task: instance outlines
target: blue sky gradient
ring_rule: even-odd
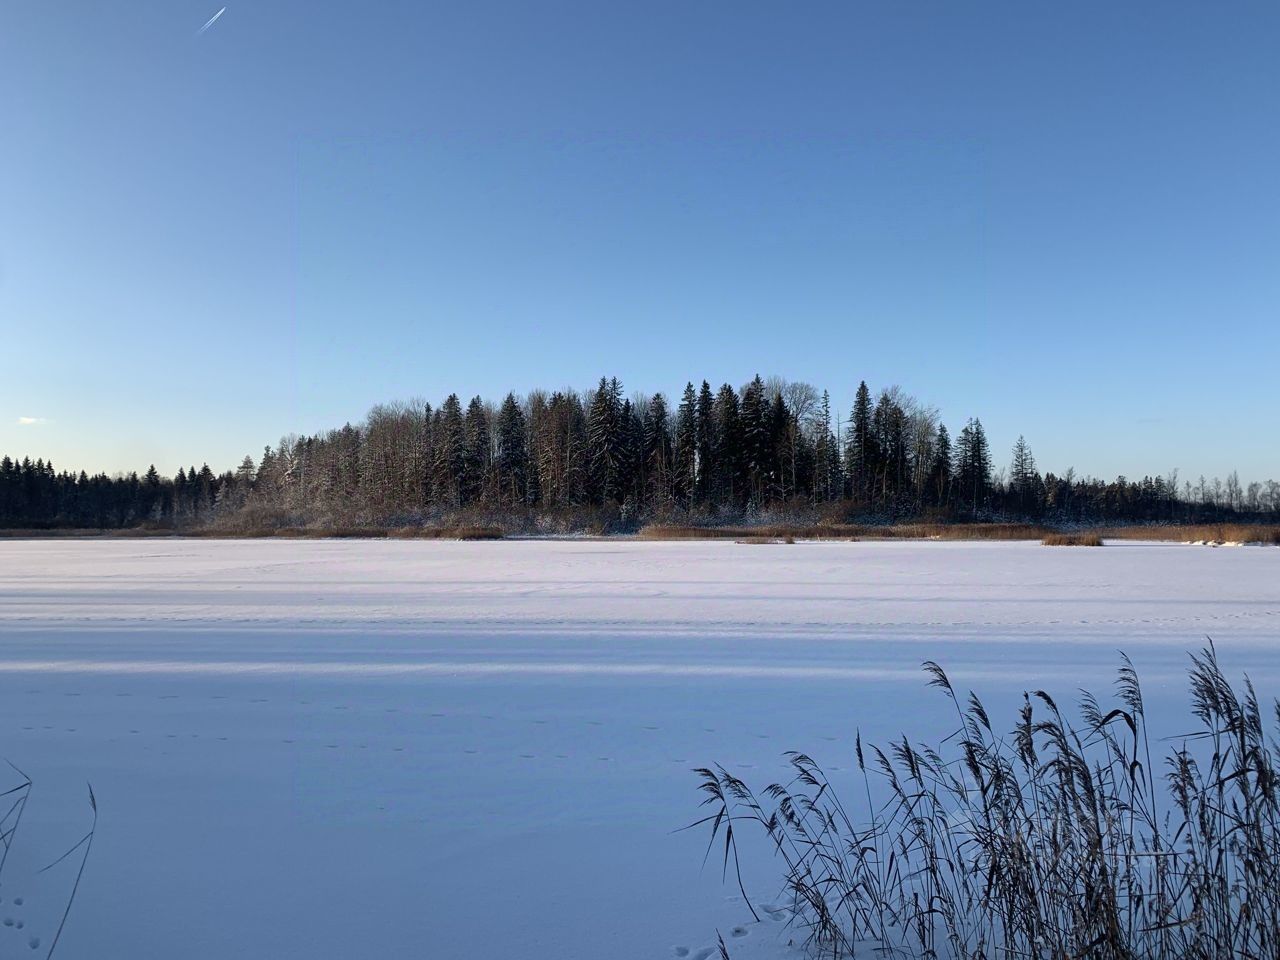
[[[111,471],[207,462],[221,470],[283,435],[355,422],[376,401],[590,384],[616,374],[628,389],[677,395],[687,379],[740,384],[757,372],[813,381],[846,413],[858,382],[896,384],[941,408],[950,426],[981,415],[1001,465],[1018,433],[1025,433],[1043,469],[1110,476],[1162,472],[1280,476],[1277,304],[1280,300],[1280,7],[1272,4],[636,3],[232,3],[203,35],[220,2],[19,2],[8,5],[0,38],[0,324],[7,362],[0,383],[0,452],[50,457],[60,466]]]

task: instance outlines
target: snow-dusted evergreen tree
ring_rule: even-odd
[[[630,400],[624,400],[619,414],[618,437],[618,456],[617,467],[619,479],[616,497],[619,502],[629,504],[629,509],[635,509],[645,497],[649,482],[645,466],[648,461],[645,449],[646,422]]]
[[[698,393],[697,408],[697,459],[698,463],[695,487],[695,500],[700,504],[707,504],[713,500],[716,481],[716,450],[718,446],[715,412],[715,401],[708,381],[703,380]]]
[[[622,410],[621,387],[616,378],[609,380],[602,377],[593,396],[588,413],[587,431],[588,479],[588,493],[593,503],[621,502],[620,489],[619,463],[622,450]]]
[[[815,438],[814,445],[815,468],[814,499],[818,502],[830,502],[841,498],[843,488],[842,467],[836,438],[832,432],[831,420],[830,399],[828,391],[824,389],[814,426]]]
[[[436,438],[435,460],[433,472],[433,485],[437,502],[446,507],[457,507],[464,503],[464,477],[467,466],[467,451],[465,427],[460,401],[456,394],[449,394],[437,414],[437,421],[433,432]]]
[[[1020,435],[1014,445],[1009,475],[1009,491],[1019,512],[1023,514],[1034,514],[1039,512],[1042,482],[1036,467],[1035,459],[1024,437]]]

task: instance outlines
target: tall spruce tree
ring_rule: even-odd
[[[850,485],[850,496],[856,502],[865,503],[870,500],[879,459],[872,427],[872,407],[869,390],[865,381],[861,381],[855,396],[855,402],[850,415],[846,467]]]
[[[664,506],[671,501],[673,493],[673,446],[670,432],[669,413],[664,395],[658,392],[650,400],[644,423],[644,438],[643,453],[648,486],[647,502],[657,506]]]
[[[691,504],[697,480],[698,424],[697,397],[692,382],[687,382],[677,411],[674,447],[674,459],[673,492],[676,503],[684,509]]]
[[[772,456],[769,404],[762,378],[758,374],[743,390],[740,403],[741,449],[748,487],[748,496],[757,506],[765,501],[770,477],[770,463]]]
[[[497,459],[496,466],[499,490],[499,502],[507,506],[520,506],[526,503],[529,470],[526,433],[526,420],[520,405],[513,393],[508,393],[499,411],[497,423]]]
[[[449,394],[438,412],[438,422],[433,431],[436,437],[436,452],[434,468],[434,486],[436,500],[444,507],[458,507],[464,502],[467,461],[467,450],[465,426],[460,401],[456,394]]]
[[[481,398],[477,395],[469,403],[464,421],[464,463],[462,488],[464,503],[478,503],[486,498],[492,455],[488,413]]]
[[[708,381],[703,380],[698,394],[697,407],[697,477],[695,485],[695,500],[700,504],[707,504],[713,500],[718,467],[716,461],[717,437],[715,413],[715,401]]]
[[[713,456],[716,466],[713,500],[719,504],[734,509],[741,508],[746,497],[742,432],[739,411],[739,398],[733,387],[726,383],[719,388],[714,405],[714,432],[716,445]]]
[[[622,452],[621,388],[616,378],[611,381],[601,377],[588,411],[587,429],[588,493],[593,503],[620,502],[620,456]]]
[[[950,502],[952,479],[952,453],[950,437],[945,424],[939,424],[934,444],[934,450],[927,487],[927,493],[932,504],[945,508]]]

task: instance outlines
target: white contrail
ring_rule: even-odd
[[[198,31],[198,35],[202,35],[206,31],[225,13],[226,7],[224,6],[211,17]]]

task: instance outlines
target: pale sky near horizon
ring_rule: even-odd
[[[122,4],[13,0],[0,26],[0,340],[0,454],[52,458],[59,467],[112,471],[204,463],[221,471],[284,435],[337,427],[382,401],[590,386],[602,375],[677,398],[686,380],[743,383],[756,373],[812,381],[846,414],[858,381],[900,387],[939,408],[953,430],[980,415],[1001,466],[1018,434],[1025,434],[1042,469],[1093,474],[1280,477],[1277,303],[1280,298],[1280,7],[1272,3],[580,3],[230,3],[212,2],[140,0]]]

